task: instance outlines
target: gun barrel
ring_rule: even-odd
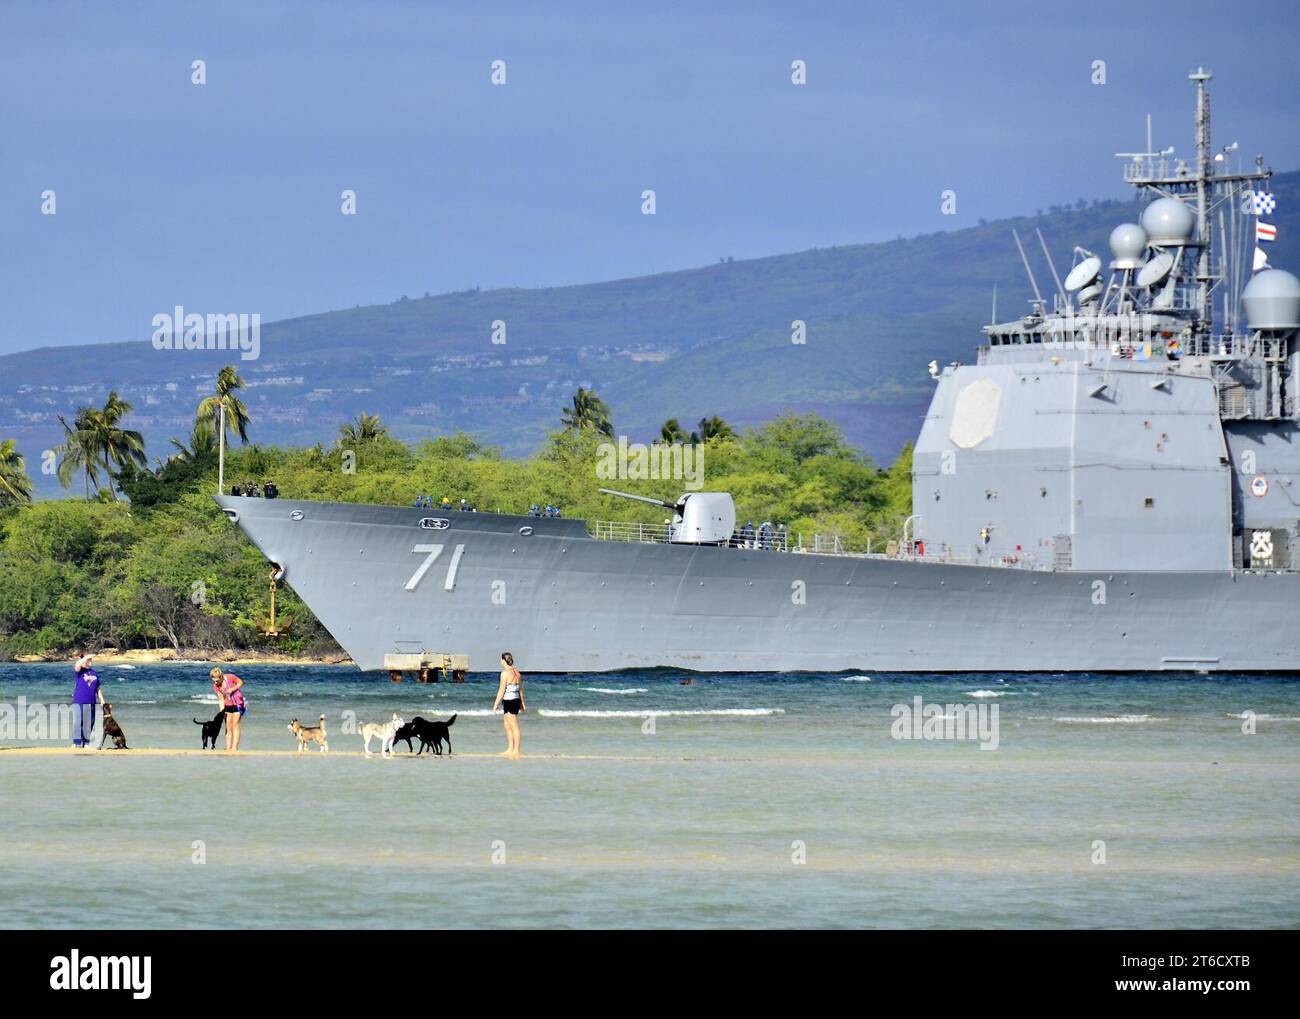
[[[604,488],[598,489],[601,493],[641,502],[674,510],[678,508],[679,504],[653,498],[618,491]]]

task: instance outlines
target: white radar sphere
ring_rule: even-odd
[[[1161,245],[1181,245],[1190,240],[1193,232],[1194,215],[1191,209],[1182,201],[1168,196],[1152,202],[1143,212],[1141,218],[1141,225],[1149,236],[1149,243]]]
[[[1116,227],[1110,234],[1109,243],[1114,258],[1111,263],[1111,269],[1135,269],[1140,267],[1144,260],[1143,256],[1148,243],[1147,233],[1140,225],[1132,223],[1125,223]]]
[[[1255,275],[1243,290],[1241,299],[1246,315],[1248,327],[1252,330],[1289,330],[1300,328],[1300,279],[1286,270],[1268,269]]]

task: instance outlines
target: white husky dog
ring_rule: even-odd
[[[390,721],[386,723],[366,723],[361,726],[360,733],[364,741],[365,756],[373,756],[369,748],[372,737],[381,739],[381,756],[388,757],[393,756],[392,749],[397,730],[404,724],[404,720],[395,713]]]

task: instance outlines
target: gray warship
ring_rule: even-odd
[[[772,545],[734,541],[735,510],[728,493],[683,494],[665,527],[380,506],[218,496],[218,502],[364,670],[403,670],[451,661],[487,671],[507,647],[526,671],[585,672],[661,667],[717,672],[1293,671],[1300,667],[1300,501],[1294,484],[1300,472],[1300,280],[1267,266],[1256,247],[1271,200],[1262,159],[1244,170],[1211,144],[1208,73],[1196,71],[1195,156],[1184,161],[1165,148],[1125,154],[1124,178],[1147,200],[1138,223],[1121,224],[1111,233],[1109,259],[1078,247],[1063,279],[1050,264],[1053,287],[1045,299],[1019,242],[1035,297],[1026,316],[986,326],[975,364],[930,365],[935,391],[914,451],[913,514],[886,550],[847,552],[834,538],[796,538]]]

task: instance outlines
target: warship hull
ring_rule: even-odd
[[[363,670],[384,670],[389,655],[417,653],[467,655],[472,670],[494,670],[500,651],[510,650],[525,671],[582,673],[661,667],[713,672],[766,672],[875,670],[892,672],[1293,671],[1300,667],[1300,633],[1291,616],[1300,599],[1300,574],[1285,571],[1135,572],[1030,569],[913,559],[596,539],[582,521],[481,513],[453,513],[436,519],[423,509],[221,496],[218,502]]]

